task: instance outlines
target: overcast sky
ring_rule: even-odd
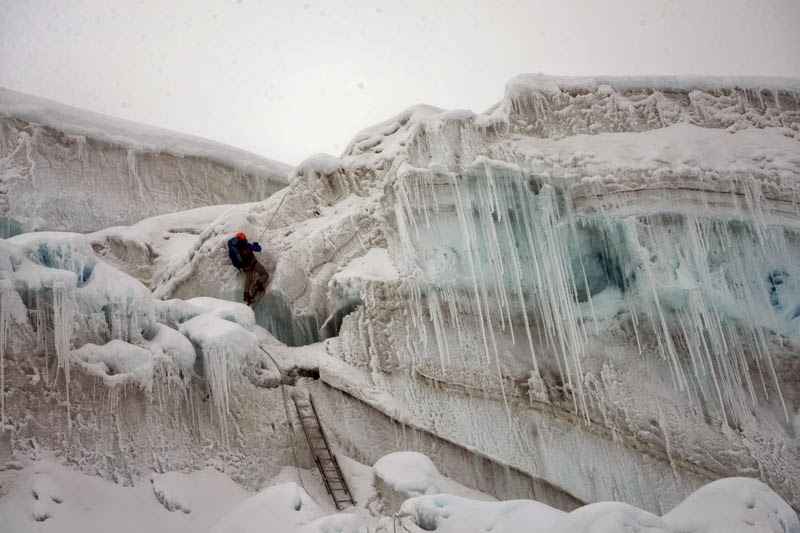
[[[294,165],[317,151],[339,155],[354,134],[417,103],[482,111],[502,97],[505,82],[518,73],[537,72],[556,75],[653,74],[761,75],[800,77],[800,0],[396,0],[392,1],[120,0],[0,0],[0,85],[75,106],[216,140]]]

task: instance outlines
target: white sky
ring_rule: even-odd
[[[294,165],[315,152],[340,153],[355,133],[416,103],[483,111],[502,97],[505,82],[518,73],[537,72],[556,75],[647,74],[766,75],[800,77],[800,0],[329,0],[263,1],[249,0],[0,0],[0,85],[75,106],[212,139]]]

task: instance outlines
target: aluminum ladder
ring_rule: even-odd
[[[331,496],[338,510],[342,510],[347,505],[356,505],[354,501],[335,457],[331,452],[329,444],[321,426],[313,401],[309,393],[295,389],[291,395],[294,402],[299,419],[316,464],[320,472],[327,491]]]

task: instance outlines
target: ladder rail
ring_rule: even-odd
[[[326,490],[333,500],[337,508],[341,510],[340,504],[349,503],[355,506],[355,502],[340,468],[337,459],[331,451],[330,445],[320,422],[318,414],[310,394],[307,397],[307,405],[303,404],[303,409],[310,407],[313,416],[303,415],[297,396],[293,394],[292,397],[300,423],[317,467],[323,480]],[[323,467],[322,461],[329,461],[333,466],[333,470]],[[345,493],[346,499],[340,499],[333,492]],[[316,426],[307,427],[307,421],[316,420]],[[310,429],[318,430],[320,436],[312,436]],[[320,438],[325,448],[314,445],[315,439],[319,445]],[[321,457],[321,452],[326,452],[329,458]],[[332,487],[333,483],[340,485],[340,487]]]
[[[325,446],[332,460],[332,462],[339,478],[342,482],[343,491],[344,491],[352,504],[356,504],[355,503],[345,482],[344,477],[338,464],[338,461],[331,451],[330,446],[320,423],[318,423]],[[318,422],[320,421],[312,398],[309,394],[309,402],[312,408],[314,415]]]
[[[300,412],[300,408],[297,403],[296,399],[293,394],[293,401],[295,405],[298,416],[300,419],[300,424],[311,450],[315,463],[320,471],[322,473],[322,469],[320,461],[317,454],[316,454],[306,425],[303,421],[303,418]],[[334,499],[333,494],[326,475],[322,474],[322,477],[326,490]]]

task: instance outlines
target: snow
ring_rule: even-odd
[[[586,91],[597,90],[598,87],[606,86],[613,90],[619,91],[626,90],[647,89],[665,91],[689,91],[696,90],[709,91],[728,90],[735,88],[754,90],[765,89],[787,91],[797,91],[800,87],[800,80],[786,77],[748,77],[744,76],[732,77],[684,76],[607,76],[585,77],[558,77],[539,74],[525,73],[516,76],[506,83],[506,93],[525,90],[533,92],[549,92],[558,93],[562,91],[580,89]]]
[[[403,493],[408,497],[414,495],[421,495],[441,492],[436,481],[440,476],[434,464],[425,456],[416,452],[399,452],[382,457],[373,467],[376,478],[395,490]]]
[[[322,533],[330,531],[358,532],[358,521],[353,515],[323,516],[323,511],[308,495],[306,491],[293,482],[287,482],[266,489],[245,501],[223,518],[211,529],[211,533],[254,533],[263,531],[266,523],[272,530],[289,533],[298,532],[312,533],[317,532]]]
[[[408,517],[423,530],[444,533],[492,531],[498,533],[524,531],[548,533],[616,533],[622,531],[638,531],[654,533],[674,533],[690,531],[699,533],[744,532],[758,531],[779,533],[799,531],[800,525],[797,515],[766,486],[755,480],[743,478],[728,478],[711,483],[694,493],[675,509],[661,517],[620,502],[602,502],[585,506],[569,513],[565,513],[534,501],[478,502],[450,495],[422,496],[407,499],[397,516]]]
[[[101,377],[108,387],[112,387],[132,381],[132,380],[145,387],[152,383],[154,370],[153,356],[150,351],[117,339],[115,339],[102,346],[88,343],[77,349],[72,351],[71,355],[79,360],[82,366],[89,374]]]
[[[546,533],[567,531],[556,526],[565,514],[562,512],[535,501],[482,502],[450,495],[443,494],[436,496],[426,496],[411,498],[405,502],[398,515],[404,517],[411,517],[412,522],[424,530],[445,533],[460,533],[486,531],[501,533],[512,533],[522,531],[534,533]]]
[[[84,475],[48,460],[42,460],[15,473],[16,482],[2,484],[7,489],[0,501],[0,513],[4,531],[23,533],[45,531],[67,533],[77,533],[83,531],[117,531],[121,533],[138,533],[145,531],[193,532],[207,530],[209,526],[247,497],[248,493],[218,471],[208,468],[187,474],[176,472],[153,475],[152,480],[143,480],[133,486],[123,486],[95,477]],[[176,508],[174,502],[181,502],[181,509]]]
[[[678,506],[665,515],[663,519],[673,531],[697,531],[710,533],[759,531],[780,533],[800,531],[797,514],[762,483],[749,478],[728,478],[715,481],[699,489]]]
[[[157,128],[69,106],[39,97],[0,87],[0,115],[17,118],[51,127],[71,135],[94,139],[126,147],[136,152],[166,152],[185,157],[197,157],[235,166],[251,173],[270,179],[287,175],[292,167],[239,149],[204,139]]]
[[[736,531],[797,531],[798,479],[800,397],[796,385],[800,322],[800,144],[797,82],[789,80],[562,79],[525,76],[511,80],[502,101],[483,114],[418,106],[358,134],[341,158],[318,153],[294,169],[289,187],[261,201],[179,211],[90,233],[30,232],[0,241],[0,467],[0,516],[23,531],[43,526],[70,533],[89,508],[108,508],[86,524],[101,531],[116,519],[130,521],[130,529],[252,531],[268,526],[281,531],[439,530],[444,531]],[[161,186],[142,177],[141,149],[220,159],[219,152],[131,126],[118,129],[104,118],[31,107],[3,92],[12,116],[128,147],[125,171],[138,176],[120,192],[145,199]],[[289,386],[320,391],[324,421],[358,502],[343,513],[333,512],[291,410]],[[255,310],[239,303],[242,279],[226,258],[225,241],[238,230],[258,237],[272,282],[268,294]],[[456,483],[482,476],[484,463],[504,472],[511,493],[524,478],[542,500],[495,501]],[[23,137],[8,165],[23,164],[36,139]],[[51,451],[59,461],[116,484],[39,461]],[[379,449],[386,454],[371,467],[356,463]],[[70,215],[62,219],[85,231],[96,227]],[[113,210],[127,204],[109,185]],[[46,205],[52,200],[35,192],[20,196]],[[28,229],[50,226],[32,215]],[[453,480],[439,473],[436,460],[444,462]],[[251,495],[220,473],[235,475]],[[66,197],[63,208],[87,208]],[[227,497],[212,501],[217,483]],[[459,450],[444,461],[441,450]]]
[[[87,232],[122,224],[131,224],[151,216],[203,206],[248,202],[265,198],[284,187],[291,167],[224,145],[76,109],[31,96],[0,88],[0,183],[4,199],[0,205],[0,236],[6,237],[24,232],[50,230]]]
[[[389,281],[398,278],[398,272],[391,259],[387,249],[377,248],[372,248],[366,252],[365,256],[356,258],[336,274],[333,279],[342,285],[348,280],[358,278],[366,280],[379,281]]]
[[[335,513],[330,503],[317,503],[296,481],[282,481],[293,476],[315,493],[327,499],[320,479],[305,475],[298,479],[288,471],[279,473],[265,488],[254,493],[243,490],[226,475],[209,467],[185,473],[173,471],[153,474],[126,487],[83,474],[49,460],[41,460],[26,467],[0,469],[0,479],[7,491],[0,500],[0,517],[10,532],[49,531],[68,533],[114,530],[124,533],[146,530],[156,532],[209,531],[213,533],[245,533],[269,530],[284,533],[349,533],[411,531],[436,531],[442,533],[516,532],[521,531],[557,533],[640,531],[670,533],[693,531],[698,533],[745,532],[796,533],[800,528],[797,515],[773,492],[757,480],[741,478],[722,479],[704,487],[662,518],[620,502],[594,503],[566,513],[532,500],[492,501],[469,498],[461,494],[438,493],[407,498],[398,513],[377,517],[369,502]],[[429,464],[413,454],[397,454],[382,461],[384,474],[421,479],[431,472]],[[366,478],[370,468],[346,458],[341,462],[347,478]],[[439,482],[458,488],[451,481],[441,476]]]
[[[294,171],[294,175],[303,175],[316,174],[322,176],[335,174],[341,170],[341,160],[334,156],[327,154],[321,153],[310,156],[299,164]]]

